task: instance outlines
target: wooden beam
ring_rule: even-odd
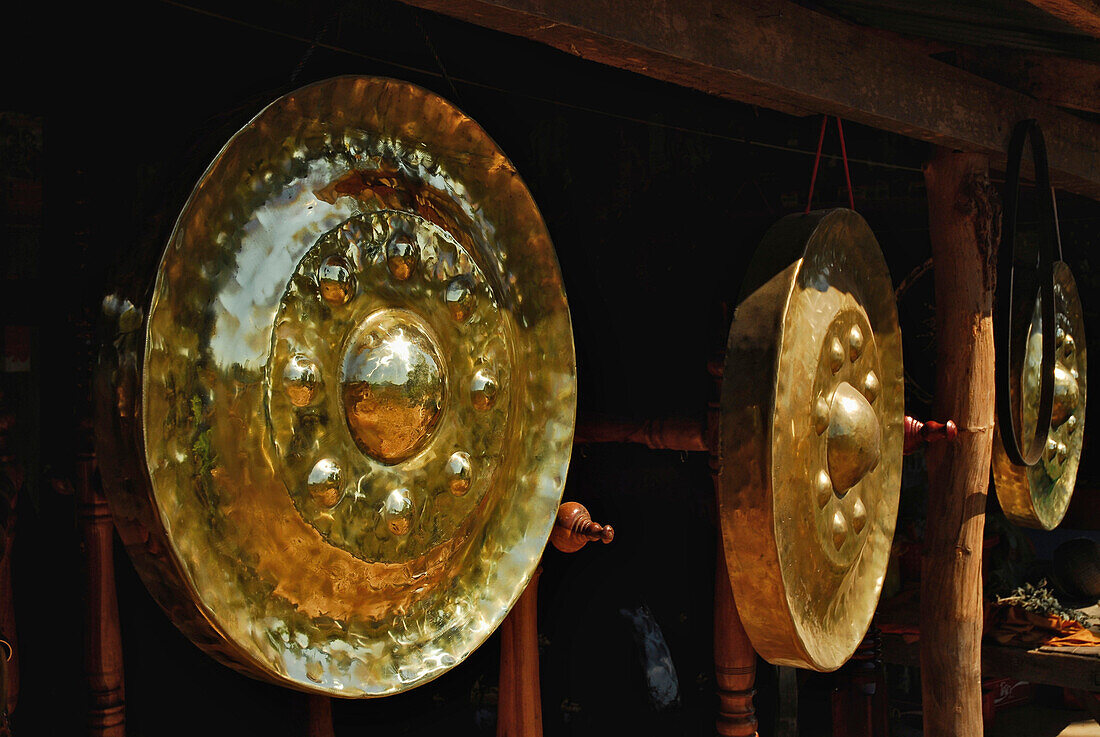
[[[1100,114],[1100,64],[1084,60],[1034,54],[1022,54],[986,49],[965,48],[955,51],[957,66],[998,84],[1018,90],[1040,101],[1054,106]]]
[[[840,20],[782,0],[732,0],[718,4],[710,0],[609,0],[597,4],[572,0],[402,0],[410,4],[510,34],[541,42],[575,55],[723,97],[784,111],[799,110],[830,114],[953,149],[989,154],[994,167],[1002,160],[1013,127],[1019,119],[1038,118],[1046,135],[1055,185],[1100,200],[1100,127]]]
[[[911,37],[878,28],[869,31],[891,42],[926,56],[935,56],[939,60],[1007,88],[1021,92],[1041,102],[1058,107],[1095,113],[1100,112],[1100,64],[1083,59],[1022,52],[1002,48],[965,46],[952,46],[928,39]]]
[[[1092,0],[1026,0],[1033,5],[1057,17],[1078,29],[1090,35],[1100,38],[1100,4]]]

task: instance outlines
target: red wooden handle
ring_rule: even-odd
[[[950,420],[945,423],[930,421],[922,422],[907,415],[904,420],[904,440],[903,453],[906,455],[910,454],[923,444],[941,441],[953,442],[957,439],[958,433],[956,424]]]

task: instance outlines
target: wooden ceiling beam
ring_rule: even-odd
[[[402,0],[408,4],[549,45],[577,56],[700,90],[714,95],[784,111],[798,110],[829,114],[957,150],[990,154],[995,167],[1003,159],[1012,128],[1019,119],[1037,118],[1046,133],[1053,180],[1059,187],[1100,200],[1100,127],[1018,92],[1003,87],[853,25],[784,0],[608,0],[598,3],[569,0]]]
[[[867,30],[892,42],[927,56],[933,56],[942,61],[1010,89],[1022,92],[1042,102],[1062,108],[1100,114],[1100,63],[1073,58],[1021,52],[1003,48],[964,46],[954,46],[923,38],[911,37],[878,28]]]
[[[1100,4],[1094,0],[1026,0],[1031,4],[1068,23],[1079,30],[1100,39]]]
[[[957,66],[997,83],[1023,92],[1044,103],[1073,110],[1100,113],[1100,64],[1084,60],[1033,54],[1022,54],[986,49],[965,48],[955,51]]]

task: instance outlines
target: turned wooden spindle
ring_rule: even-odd
[[[95,466],[94,457],[86,456],[78,462],[78,511],[85,562],[85,638],[84,647],[85,669],[89,685],[88,728],[92,737],[125,737],[125,709],[123,679],[123,664],[113,558],[113,521],[105,499],[94,480]]]
[[[757,654],[745,630],[738,612],[728,572],[722,530],[719,523],[717,534],[716,569],[714,591],[714,630],[713,645],[718,705],[715,730],[718,737],[757,737],[757,722],[754,703]],[[707,426],[704,430],[710,452],[709,461],[717,504],[720,491],[718,484],[721,460],[717,451],[721,409],[719,399],[723,380],[724,354],[719,353],[708,364],[708,370],[713,382],[713,399],[708,404]]]
[[[652,449],[706,452],[709,447],[703,424],[697,420],[685,418],[671,418],[639,420],[597,417],[580,419],[577,424],[573,442],[580,444],[609,443],[623,443],[640,444]]]
[[[708,412],[705,422],[683,418],[636,420],[605,418],[586,419],[578,422],[574,440],[577,444],[620,443],[641,444],[652,449],[697,452],[713,450],[716,446],[719,407],[716,401],[708,403]],[[956,424],[950,420],[945,423],[933,421],[923,422],[907,415],[904,419],[904,455],[910,454],[924,444],[942,441],[953,442],[959,437]],[[720,372],[714,376],[720,382]]]
[[[724,552],[720,543],[718,552],[715,585],[714,631],[714,654],[718,703],[716,731],[720,737],[755,737],[757,733],[757,721],[753,702],[757,655],[745,631],[737,611],[726,565]]]
[[[908,455],[912,453],[925,443],[932,443],[941,441],[954,442],[958,436],[958,430],[956,424],[950,420],[945,423],[930,421],[922,422],[910,416],[904,416],[904,437],[903,454]]]
[[[572,553],[581,549],[589,542],[601,541],[605,544],[612,542],[615,534],[611,525],[601,525],[593,521],[587,509],[577,502],[566,502],[560,506],[550,537],[550,541],[556,549],[564,553]]]

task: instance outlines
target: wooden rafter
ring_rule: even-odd
[[[1023,92],[1044,103],[1069,109],[1100,113],[1100,63],[1070,58],[1030,54],[1017,54],[1001,51],[968,48],[956,51],[956,65],[982,77]]]
[[[1090,0],[1027,0],[1027,1],[1066,22],[1078,29],[1093,36],[1100,38],[1100,3]]]
[[[577,56],[690,87],[715,95],[785,111],[799,110],[831,114],[954,149],[990,154],[994,167],[1002,158],[1014,123],[1023,118],[1038,118],[1046,132],[1053,178],[1056,185],[1100,200],[1100,127],[1022,94],[1005,88],[848,23],[781,0],[732,0],[718,4],[710,0],[609,0],[599,3],[570,0],[403,0],[409,4],[547,44]]]

